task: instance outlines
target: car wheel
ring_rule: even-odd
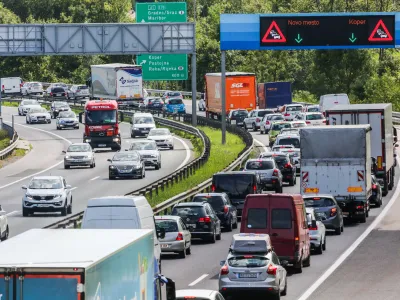
[[[295,180],[293,179],[292,178],[289,182],[289,186],[294,186],[295,184]]]
[[[131,134],[131,138],[135,138],[135,136],[132,132]]]
[[[237,229],[238,227],[238,220],[236,216],[236,220],[234,224],[233,225],[233,229]]]
[[[93,161],[91,165],[90,163],[90,168],[94,168],[95,167],[95,163]]]
[[[320,243],[318,247],[316,248],[315,252],[318,254],[322,254],[323,252],[323,243],[321,240]]]
[[[154,166],[155,168],[155,170],[159,170],[160,169],[160,165],[158,164]]]
[[[360,218],[360,223],[366,223],[367,214],[366,210],[365,210],[363,215],[361,219]]]
[[[191,247],[190,245],[187,249],[186,247],[186,254],[189,255],[191,254]]]
[[[171,150],[174,150],[174,146],[172,146],[168,148]]]
[[[335,228],[335,235],[341,235],[342,229],[341,231],[342,227],[338,227],[340,228]]]
[[[322,249],[324,251],[326,251],[326,237],[325,235]]]
[[[264,134],[264,130],[261,129],[261,126],[260,128],[260,134]]]
[[[1,237],[1,241],[4,241],[8,239],[9,235],[9,227],[7,224],[6,230],[3,237]]]
[[[67,214],[72,214],[72,197],[70,203],[70,204],[67,209]]]
[[[280,292],[281,296],[286,296],[287,294],[287,278],[285,278],[285,284],[284,289],[281,293]]]
[[[344,232],[344,225],[342,225],[341,228],[341,232]]]
[[[180,259],[181,258],[183,259],[186,258],[186,251],[184,248],[184,250],[179,252]]]
[[[64,165],[64,169],[70,169],[70,166],[68,165]]]
[[[220,226],[220,229],[219,234],[216,235],[216,240],[221,240],[222,230]]]
[[[216,241],[216,231],[214,230],[212,235],[210,239],[211,244],[212,243],[215,243]]]
[[[109,175],[109,180],[114,180],[115,178],[115,176],[113,176]]]
[[[310,253],[308,257],[303,263],[303,267],[310,267],[311,263],[311,255]]]
[[[58,130],[60,130],[60,127],[58,126],[55,128]]]
[[[23,217],[28,217],[30,214],[28,210],[24,208],[22,210]]]
[[[233,228],[232,219],[233,218],[231,218],[228,225],[226,229],[227,229],[228,232],[231,232]]]
[[[68,209],[67,200],[64,206],[61,210],[61,216],[66,216],[68,211]]]
[[[300,260],[294,267],[294,273],[298,274],[302,273],[303,263],[303,261],[301,257]]]
[[[297,177],[295,172],[293,176],[294,176],[294,185],[296,185],[297,181]]]
[[[48,120],[47,123],[50,124],[51,124],[51,120]]]
[[[255,123],[253,123],[252,125],[252,129],[255,133],[257,130]]]
[[[280,292],[276,294],[271,297],[271,299],[276,300],[280,300]]]

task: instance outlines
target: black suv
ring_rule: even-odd
[[[233,206],[230,200],[228,195],[225,193],[202,193],[194,196],[192,202],[208,202],[214,210],[220,220],[223,227],[228,231],[232,231],[232,229],[236,229],[238,226],[237,214],[237,210],[235,206]]]
[[[213,243],[217,240],[221,240],[221,222],[213,209],[208,202],[189,202],[187,203],[178,203],[173,209],[171,215],[180,216],[185,223],[187,227],[191,233],[192,238],[199,238],[204,240],[208,240]]]
[[[281,152],[267,152],[269,153],[264,153],[262,154],[262,158],[272,158],[274,159],[277,166],[281,172],[283,178],[283,182],[288,182],[290,186],[294,186],[295,185],[297,180],[296,173],[296,166],[291,163],[291,160],[289,154]]]
[[[70,107],[68,103],[67,102],[55,101],[51,103],[51,117],[55,119],[59,114],[60,112],[65,111],[70,111]]]
[[[65,99],[67,98],[67,94],[64,88],[62,87],[54,87],[52,88],[51,88],[49,96],[53,99]]]

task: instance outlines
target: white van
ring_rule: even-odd
[[[347,105],[351,103],[347,94],[328,94],[326,95],[322,95],[320,98],[320,102],[319,104],[320,108],[320,112],[322,112],[325,116],[325,111],[330,109],[331,108],[336,105]]]
[[[134,138],[137,136],[147,136],[149,133],[151,129],[156,128],[155,122],[152,114],[148,113],[136,113],[132,116],[131,125],[132,123],[131,132],[131,137]]]
[[[8,77],[6,78],[1,78],[1,93],[6,95],[17,94],[21,94],[22,80],[20,77]]]
[[[82,220],[81,229],[152,229],[154,233],[155,256],[159,263],[160,273],[161,271],[161,250],[158,238],[164,238],[163,233],[161,232],[156,232],[156,226],[153,211],[147,200],[144,196],[110,196],[91,199],[89,201]]]

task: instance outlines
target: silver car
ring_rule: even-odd
[[[79,122],[77,118],[75,113],[72,111],[64,111],[59,113],[56,119],[56,126],[57,130],[65,129],[66,128],[70,128],[79,129]]]
[[[68,90],[67,91],[67,99],[72,99],[76,100],[80,98],[86,98],[90,96],[89,90],[88,86],[84,85],[74,85]]]
[[[61,212],[62,217],[72,213],[72,197],[71,186],[67,184],[65,179],[60,176],[34,176],[27,187],[25,184],[21,189],[26,190],[26,192],[22,199],[22,211],[24,218],[36,212]]]
[[[287,272],[284,267],[289,262],[285,261],[280,262],[276,253],[271,249],[271,245],[263,246],[261,242],[264,240],[270,240],[268,235],[248,234],[236,234],[233,238],[238,240],[238,250],[232,243],[230,249],[227,259],[221,262],[221,266],[219,277],[219,292],[226,298],[232,295],[237,295],[241,293],[258,292],[269,295],[268,299],[279,299],[281,295],[286,295],[287,291]],[[246,299],[246,297],[241,297],[240,299]]]
[[[169,130],[170,129],[164,128],[154,128],[150,130],[150,131],[147,138],[151,140],[154,140],[159,148],[168,148],[172,150],[174,149],[174,141],[173,136]]]
[[[306,207],[306,211],[307,221],[309,229],[310,241],[311,250],[313,250],[318,254],[322,254],[326,249],[326,229],[324,224],[316,216],[314,208],[308,207]]]
[[[36,100],[25,100],[21,101],[19,106],[18,107],[18,114],[21,116],[25,116],[30,109],[33,108],[41,107],[38,101]]]
[[[159,238],[159,242],[161,247],[161,252],[168,253],[178,253],[181,258],[185,258],[186,256],[191,254],[191,234],[182,220],[179,216],[163,215],[165,216],[155,216],[156,225],[158,229],[164,229],[165,233],[165,237],[163,239]]]
[[[33,95],[31,94],[38,95],[43,95],[43,87],[41,83],[39,82],[26,82],[21,88],[21,94],[24,95]]]
[[[155,141],[151,140],[136,140],[138,141],[133,141],[131,145],[129,150],[136,150],[140,154],[144,161],[146,167],[147,166],[154,166],[156,170],[160,169],[161,167],[161,154],[159,150]]]
[[[260,180],[260,184],[264,190],[275,190],[276,193],[283,193],[283,178],[282,174],[273,158],[259,158],[257,159],[250,159],[246,162],[245,167],[242,171],[247,171],[256,172],[259,176]]]
[[[72,166],[90,166],[90,168],[94,168],[96,165],[94,152],[89,143],[75,143],[70,145],[66,151],[62,152],[65,153],[64,162],[64,169],[68,169]]]
[[[44,108],[40,107],[33,107],[31,108],[30,108],[26,115],[26,122],[27,124],[38,123],[51,123],[51,116],[49,112]]]

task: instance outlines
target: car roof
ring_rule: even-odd
[[[87,206],[88,207],[118,206],[131,207],[136,207],[150,205],[144,196],[105,196],[107,197],[102,197],[89,199]]]
[[[322,198],[320,197],[326,198],[330,198],[335,199],[333,195],[327,194],[306,194],[308,195],[303,195],[303,198]]]
[[[75,145],[91,145],[88,143],[73,143],[68,146]]]
[[[61,176],[35,176],[31,179],[33,180],[34,179],[57,179],[62,180],[63,177]]]
[[[203,206],[203,202],[185,202],[183,203],[179,203],[174,206],[177,207],[182,207],[189,206],[198,207]]]
[[[182,218],[179,216],[168,215],[165,215],[161,216],[154,216],[155,220],[171,220],[178,221]]]
[[[289,121],[274,121],[273,124],[291,124],[291,122]]]
[[[227,194],[225,193],[200,193],[195,195],[192,197],[200,196],[198,197],[211,196],[227,196]]]
[[[291,123],[306,123],[306,122],[301,120],[297,120],[295,121],[291,121]]]
[[[289,153],[279,152],[265,152],[260,154],[261,155],[265,155],[263,154],[267,155],[271,155],[271,157],[279,156],[279,155],[283,156],[287,156],[288,154]]]
[[[251,162],[264,161],[268,161],[272,160],[268,157],[264,157],[266,158],[258,158],[248,159],[247,162]]]
[[[298,103],[294,103],[292,104],[286,104],[286,107],[293,106],[305,106],[302,104]]]
[[[135,117],[144,117],[149,116],[153,117],[154,116],[150,113],[136,113],[132,116]]]
[[[306,115],[319,114],[323,114],[320,112],[304,112],[302,114]]]
[[[136,154],[140,155],[138,151],[136,150],[131,150],[127,149],[124,151],[119,151],[114,154],[114,156],[121,153],[126,154]]]
[[[215,292],[216,291],[210,290],[205,290],[197,289],[199,290],[192,289],[188,289],[186,290],[176,290],[176,297],[195,296],[201,298],[212,297]]]
[[[300,139],[300,135],[296,134],[278,134],[277,136],[277,140],[279,138],[293,138],[291,137],[298,139]]]

